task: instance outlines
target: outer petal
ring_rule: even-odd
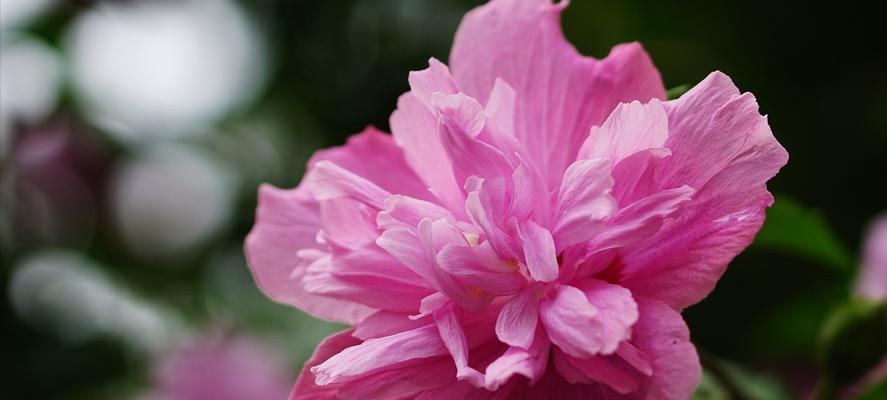
[[[296,383],[290,396],[290,400],[310,400],[335,398],[338,387],[334,385],[328,386],[320,386],[315,383],[315,378],[311,370],[315,366],[320,364],[336,354],[349,347],[359,344],[361,340],[354,338],[351,334],[353,330],[350,329],[333,334],[325,339],[318,345],[313,354],[305,364],[302,369],[296,381]]]
[[[380,338],[370,339],[358,345],[350,347],[339,352],[322,363],[311,368],[316,377],[316,382],[319,386],[339,382],[346,382],[373,373],[395,368],[411,360],[424,359],[449,354],[434,326],[428,325],[423,327]]]
[[[694,346],[690,341],[689,331],[680,314],[663,303],[640,298],[638,302],[640,317],[634,328],[632,343],[647,356],[652,367],[652,375],[642,391],[636,398],[673,400],[689,399],[701,379],[701,366]]]
[[[545,173],[550,188],[556,187],[564,170],[576,157],[579,147],[591,126],[600,124],[620,102],[635,100],[646,101],[652,98],[664,98],[664,90],[659,75],[646,54],[638,44],[618,45],[604,61],[583,57],[565,40],[560,28],[560,13],[567,2],[554,5],[547,0],[495,0],[468,13],[457,32],[450,58],[453,74],[463,92],[485,104],[497,77],[511,84],[517,94],[515,136],[528,151],[533,162]]]
[[[670,137],[666,145],[673,153],[658,165],[656,175],[661,188],[671,188],[686,184],[696,189],[697,193],[676,219],[666,221],[659,233],[623,252],[622,261],[625,265],[621,284],[644,296],[659,299],[678,309],[696,303],[710,292],[732,258],[750,244],[764,220],[764,209],[772,203],[772,196],[766,191],[766,183],[787,161],[787,153],[772,136],[765,117],[758,114],[757,105],[750,93],[741,95],[726,75],[714,73],[678,100],[665,103],[669,116]]]
[[[422,200],[432,200],[433,196],[428,192],[428,185],[422,182],[406,162],[403,150],[397,145],[391,135],[386,134],[370,126],[358,134],[350,137],[345,145],[317,151],[308,163],[308,170],[312,169],[320,161],[330,161],[343,168],[368,180],[388,192],[405,195]]]
[[[256,223],[245,242],[245,252],[253,275],[258,284],[267,295],[276,301],[292,305],[322,319],[354,324],[373,311],[371,308],[355,303],[313,294],[306,291],[303,280],[310,260],[301,260],[297,255],[301,249],[314,249],[319,247],[314,238],[320,227],[320,219],[318,205],[308,192],[304,185],[292,190],[282,190],[264,184],[260,189],[259,204],[256,215]]]

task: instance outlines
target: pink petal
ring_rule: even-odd
[[[519,260],[523,252],[521,246],[516,239],[516,232],[510,232],[509,227],[505,224],[504,217],[507,212],[506,200],[500,197],[505,191],[505,185],[504,180],[500,179],[489,180],[477,179],[479,188],[469,192],[465,204],[466,211],[471,221],[483,231],[485,239],[489,242],[501,259],[508,260]]]
[[[603,220],[616,211],[616,203],[610,194],[613,183],[610,173],[610,162],[606,159],[578,160],[569,167],[563,177],[557,199],[557,207],[555,213],[555,225],[553,235],[559,251],[571,245],[588,240],[600,231],[604,226]]]
[[[509,295],[516,293],[527,284],[526,278],[518,272],[517,266],[511,267],[502,262],[493,251],[488,242],[484,242],[478,246],[473,247],[452,245],[445,246],[437,255],[437,261],[441,268],[464,283],[482,290],[496,296]]]
[[[631,327],[637,319],[637,309],[630,292],[618,286],[595,280],[586,280],[581,283],[581,288],[565,285],[559,285],[551,298],[544,299],[540,306],[540,316],[552,342],[565,352],[575,357],[586,358],[600,354],[610,354],[615,352],[621,342],[629,338],[631,334]]]
[[[457,183],[453,175],[450,160],[441,143],[437,130],[437,116],[429,109],[431,93],[438,92],[450,94],[458,92],[446,81],[451,80],[448,70],[434,59],[427,70],[411,73],[416,84],[416,89],[401,96],[398,100],[397,108],[390,117],[390,123],[394,140],[403,150],[407,163],[443,204],[461,213],[460,207],[464,199],[461,187],[461,182]]]
[[[701,366],[694,346],[690,341],[689,331],[680,314],[661,302],[638,298],[639,318],[634,330],[632,343],[648,357],[653,371],[652,376],[645,386],[645,398],[669,400],[682,400],[690,398],[701,378]]]
[[[276,301],[292,305],[319,318],[337,322],[356,323],[374,310],[364,305],[313,294],[307,292],[303,281],[308,264],[301,261],[297,255],[299,250],[319,248],[314,239],[317,231],[321,227],[318,206],[306,189],[304,185],[292,190],[282,190],[264,184],[259,191],[259,204],[256,215],[256,223],[245,242],[245,250],[249,266],[257,283],[268,296]]]
[[[524,347],[511,347],[503,354],[486,367],[485,374],[485,387],[489,390],[497,390],[516,374],[527,377],[532,385],[541,378],[545,371],[548,363],[550,344],[543,330],[540,328],[530,346]]]
[[[346,198],[336,198],[323,201],[320,205],[321,217],[323,228],[321,236],[325,243],[331,243],[344,248],[358,248],[374,241],[379,233],[375,223],[376,212],[365,204],[358,201]]]
[[[622,209],[607,222],[607,226],[599,236],[595,237],[591,246],[595,252],[624,246],[638,242],[651,236],[659,231],[665,219],[674,215],[681,210],[682,206],[690,200],[695,191],[687,185],[676,189],[666,190],[638,201]]]
[[[330,161],[319,161],[308,174],[306,179],[315,198],[320,201],[341,198],[346,198],[359,201],[377,209],[382,209],[385,199],[391,195],[373,183],[358,175],[346,170]]]
[[[541,286],[534,285],[528,287],[508,301],[499,314],[496,325],[496,334],[500,341],[514,347],[525,349],[529,349],[531,344],[533,343],[539,316],[539,302],[541,295]]]
[[[406,162],[404,152],[395,142],[391,136],[380,131],[373,127],[367,127],[364,131],[349,138],[344,146],[335,147],[318,151],[314,154],[308,164],[309,171],[320,161],[330,161],[343,168],[373,183],[388,192],[401,194],[424,200],[432,200],[433,196],[428,192],[428,187],[413,171]]]
[[[415,329],[429,324],[429,320],[421,320],[411,319],[402,313],[387,311],[379,311],[370,315],[363,320],[355,328],[352,335],[362,341],[370,339],[393,335],[399,332]]]
[[[299,374],[292,392],[290,396],[290,400],[308,400],[334,398],[338,389],[335,385],[326,387],[315,384],[315,377],[311,371],[313,367],[322,363],[331,357],[345,349],[360,343],[360,341],[351,335],[353,330],[349,329],[331,335],[323,340],[316,348],[313,354],[306,362]]]
[[[637,101],[621,104],[613,111],[601,127],[591,129],[591,133],[580,151],[580,157],[589,159],[600,158],[608,158],[615,164],[626,158],[640,151],[663,147],[668,137],[668,122],[665,110],[659,100],[653,99],[644,105]]]
[[[418,234],[406,228],[395,228],[385,231],[377,241],[378,245],[402,263],[424,279],[427,284],[439,291],[464,308],[474,310],[482,309],[489,300],[473,294],[461,286],[437,264],[436,258],[437,250],[434,243],[433,223],[427,219],[420,222]]]
[[[483,386],[484,375],[468,365],[469,350],[467,340],[458,316],[454,308],[450,305],[437,310],[433,313],[437,328],[441,339],[452,357],[456,367],[457,375],[457,379],[467,381],[473,385],[479,387]]]
[[[554,350],[554,365],[569,383],[576,384],[589,384],[602,383],[608,386],[620,394],[628,394],[638,389],[640,383],[638,378],[614,365],[602,357],[578,358],[558,350]]]
[[[665,222],[657,234],[623,251],[624,277],[621,283],[640,295],[661,300],[678,309],[696,303],[710,292],[730,261],[751,242],[764,221],[764,209],[772,203],[772,197],[766,190],[766,183],[788,159],[785,150],[775,141],[764,117],[759,114],[753,97],[749,94],[741,95],[726,75],[715,73],[677,100],[665,104],[669,115],[670,137],[667,144],[673,155],[664,159],[657,169],[661,187],[675,187],[686,184],[698,191],[677,218]]]
[[[497,148],[477,138],[485,124],[485,118],[482,107],[473,99],[462,94],[458,94],[445,96],[438,93],[432,98],[439,114],[438,130],[443,147],[452,161],[453,172],[457,182],[463,183],[471,176],[478,176],[486,178],[510,177],[514,169],[509,162],[508,158]]]
[[[448,354],[448,350],[440,338],[435,326],[428,326],[406,331],[389,336],[371,339],[357,345],[342,350],[322,363],[311,368],[316,378],[317,385],[324,385],[352,380],[373,373],[391,369],[409,361]]]
[[[625,158],[620,162],[616,164],[611,174],[615,181],[612,193],[613,197],[617,200],[620,207],[624,207],[660,191],[659,184],[654,177],[656,169],[662,160],[671,154],[670,150],[663,148],[654,148],[641,151]]]
[[[515,113],[521,121],[515,125],[515,136],[529,152],[531,160],[545,172],[549,187],[556,187],[564,170],[575,159],[580,145],[587,135],[590,127],[601,123],[619,103],[634,100],[646,101],[652,98],[664,98],[664,90],[658,73],[646,54],[638,44],[618,45],[605,60],[597,60],[580,55],[565,39],[560,28],[560,14],[566,3],[553,5],[547,0],[496,0],[467,13],[456,35],[450,58],[453,73],[462,91],[485,104],[497,78],[510,83],[517,94]]]
[[[551,282],[558,278],[558,263],[554,240],[551,233],[531,220],[525,220],[519,223],[520,234],[523,244],[523,251],[527,266],[530,273],[534,280],[542,282]]]
[[[456,94],[460,91],[447,66],[435,58],[429,58],[429,68],[419,71],[413,71],[409,73],[409,81],[411,89],[411,93],[424,104],[429,105],[432,103],[432,98],[435,93],[450,94]]]
[[[446,387],[455,384],[455,370],[451,359],[444,357],[435,357],[415,366],[407,366],[372,374],[368,376],[344,383],[339,390],[335,392],[333,398],[346,399],[397,399],[408,398],[442,387]]]
[[[512,87],[504,81],[497,78],[492,89],[484,111],[488,118],[489,123],[496,127],[497,130],[503,134],[512,135],[514,131],[515,121],[515,117],[514,110],[516,102],[516,93]]]
[[[404,272],[412,272],[389,259],[382,259],[381,262],[367,260],[371,256],[365,252],[355,252],[348,257],[323,257],[307,267],[303,282],[305,290],[311,294],[340,299],[374,308],[409,313],[415,312],[421,299],[433,291],[425,285],[416,277],[405,276]],[[378,268],[383,267],[395,273],[387,274]]]
[[[377,214],[376,223],[379,228],[384,230],[400,226],[404,227],[415,228],[422,219],[429,218],[434,220],[454,217],[448,210],[433,203],[405,196],[395,195],[385,199],[385,206],[383,210]]]

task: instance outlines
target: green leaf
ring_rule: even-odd
[[[880,400],[887,399],[887,379],[886,379],[874,384],[866,389],[866,392],[855,400]]]
[[[755,400],[789,400],[793,398],[776,376],[766,372],[753,371],[734,362],[716,357],[700,349],[700,356],[704,368],[702,378],[698,387],[692,398],[694,400],[730,400],[734,399]]]
[[[690,85],[686,84],[680,85],[667,90],[666,95],[667,99],[670,100],[676,99],[685,93],[690,89]]]
[[[791,398],[787,391],[782,385],[774,376],[767,374],[755,373],[739,366],[738,364],[723,362],[722,366],[724,373],[733,383],[740,393],[740,398],[752,400],[786,400]]]
[[[855,382],[876,366],[887,351],[887,303],[877,303],[862,299],[851,299],[831,313],[823,326],[821,334],[821,349],[824,371],[827,387],[840,388]]]
[[[729,392],[723,385],[723,383],[711,372],[707,369],[705,369],[698,386],[692,397],[692,400],[731,400]]]
[[[855,269],[854,259],[830,230],[825,220],[820,214],[806,208],[799,203],[785,196],[777,196],[774,205],[767,210],[767,218],[763,227],[757,236],[753,245],[755,247],[787,252],[813,260],[845,275],[851,274]]]

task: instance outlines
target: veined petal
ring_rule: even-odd
[[[529,349],[531,344],[533,343],[539,316],[539,303],[542,293],[542,287],[538,285],[533,285],[528,287],[508,301],[500,312],[496,324],[496,334],[500,341],[514,347]]]
[[[317,385],[324,385],[352,380],[371,373],[386,370],[412,360],[449,354],[438,333],[435,326],[429,325],[423,327],[398,333],[390,336],[370,339],[359,344],[345,349],[334,355],[322,363],[311,368]]]
[[[308,184],[315,198],[320,201],[339,198],[349,198],[362,202],[379,210],[384,207],[384,200],[391,195],[373,183],[351,172],[346,170],[330,161],[322,161],[315,164],[307,178]]]

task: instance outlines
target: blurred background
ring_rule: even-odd
[[[430,55],[445,61],[460,17],[479,1],[399,0],[312,1],[292,0],[179,0],[175,1],[1,0],[0,7],[0,288],[2,351],[6,372],[0,375],[0,399],[184,399],[204,381],[243,383],[214,398],[284,398],[302,363],[322,337],[338,328],[266,299],[254,286],[240,247],[253,222],[257,185],[263,181],[290,188],[298,183],[308,157],[316,149],[338,144],[370,123],[386,130],[397,96],[407,90],[407,71],[424,68]],[[869,314],[851,299],[866,228],[887,206],[887,59],[882,15],[873,4],[827,4],[751,1],[720,4],[704,1],[664,2],[575,0],[564,14],[565,35],[584,54],[602,58],[617,42],[641,41],[660,70],[667,87],[695,84],[716,68],[728,73],[742,90],[754,93],[778,140],[788,149],[792,160],[769,185],[778,200],[754,246],[735,260],[714,294],[684,313],[707,370],[698,398],[804,399],[825,383],[839,387],[858,377],[883,351],[880,327],[855,336],[856,316]],[[841,335],[862,340],[862,349],[842,351]],[[201,371],[200,377],[187,380],[188,371]]]

